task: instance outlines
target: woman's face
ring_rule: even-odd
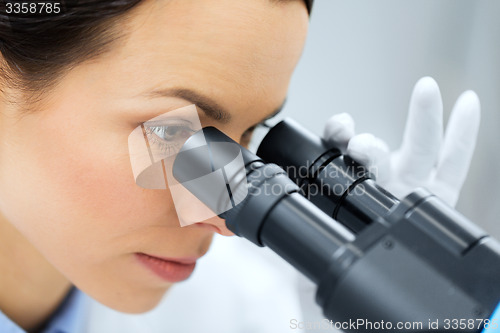
[[[308,24],[307,11],[302,1],[287,1],[276,4],[266,0],[223,0],[169,1],[149,0],[132,10],[129,23],[119,22],[126,33],[109,52],[73,68],[48,95],[33,113],[21,114],[17,103],[0,103],[0,209],[3,216],[9,221],[59,270],[78,287],[97,300],[122,312],[143,312],[155,306],[172,282],[156,274],[138,259],[138,253],[167,258],[199,258],[208,250],[215,229],[226,233],[223,222],[215,218],[205,221],[217,228],[193,225],[181,228],[168,190],[148,190],[135,185],[128,152],[128,135],[143,122],[169,111],[192,104],[199,104],[195,97],[203,96],[228,112],[231,118],[223,121],[213,119],[202,110],[199,115],[203,126],[215,125],[238,142],[245,130],[272,114],[283,103],[291,76],[302,51]]]

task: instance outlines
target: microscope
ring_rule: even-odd
[[[243,162],[240,172],[230,172],[225,178],[231,204],[229,209],[219,214],[231,231],[259,246],[267,246],[306,276],[317,286],[316,301],[322,308],[325,316],[347,332],[494,332],[500,327],[500,243],[451,207],[425,189],[418,189],[401,200],[376,184],[373,174],[336,148],[328,147],[321,138],[308,131],[292,120],[286,119],[271,128],[255,154],[240,146],[239,155]],[[194,186],[191,181],[209,169],[215,171],[234,160],[234,150],[210,152],[214,143],[236,143],[214,127],[207,127],[192,135],[184,144],[174,162],[173,176],[214,212],[220,211],[222,197],[204,186]],[[195,164],[208,167],[194,168]]]

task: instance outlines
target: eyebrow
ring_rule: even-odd
[[[146,95],[148,98],[177,97],[190,102],[198,107],[209,117],[222,123],[227,123],[231,120],[232,116],[231,114],[216,102],[210,98],[193,90],[184,88],[173,88],[169,89],[156,90],[151,92]],[[286,101],[286,97],[282,104],[268,116],[259,123],[261,123],[274,117],[282,110]]]

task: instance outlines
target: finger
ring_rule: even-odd
[[[439,88],[436,82],[431,77],[424,77],[417,82],[413,91],[410,103],[409,112],[403,140],[397,165],[395,171],[402,180],[411,185],[420,186],[428,179],[433,168],[436,165],[443,134],[442,126],[443,120],[443,111],[442,100]]]
[[[327,143],[330,147],[336,147],[345,152],[345,150],[349,141],[355,134],[355,124],[353,118],[349,114],[345,113],[341,113],[333,116],[328,119],[325,125],[323,138]]]
[[[476,93],[472,91],[466,91],[460,95],[454,107],[449,119],[441,152],[436,172],[433,181],[435,187],[445,188],[449,194],[450,200],[449,204],[454,205],[457,199],[461,188],[466,178],[476,143],[480,122],[480,102]],[[455,192],[457,195],[450,195]]]
[[[378,183],[382,185],[387,182],[391,174],[390,165],[390,155],[389,148],[384,141],[368,133],[364,133],[355,136],[349,141],[346,153],[357,162],[365,166],[375,177]]]

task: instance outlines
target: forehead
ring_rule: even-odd
[[[110,64],[110,70],[114,69],[122,75],[127,77],[122,82],[134,82],[134,95],[157,89],[166,89],[173,86],[194,86],[209,94],[215,99],[226,99],[231,98],[248,100],[250,95],[275,99],[270,107],[276,107],[286,95],[287,84],[301,54],[307,30],[308,16],[304,3],[300,1],[292,1],[274,6],[269,0],[197,0],[159,1],[147,1],[134,12],[127,26],[130,33]]]

